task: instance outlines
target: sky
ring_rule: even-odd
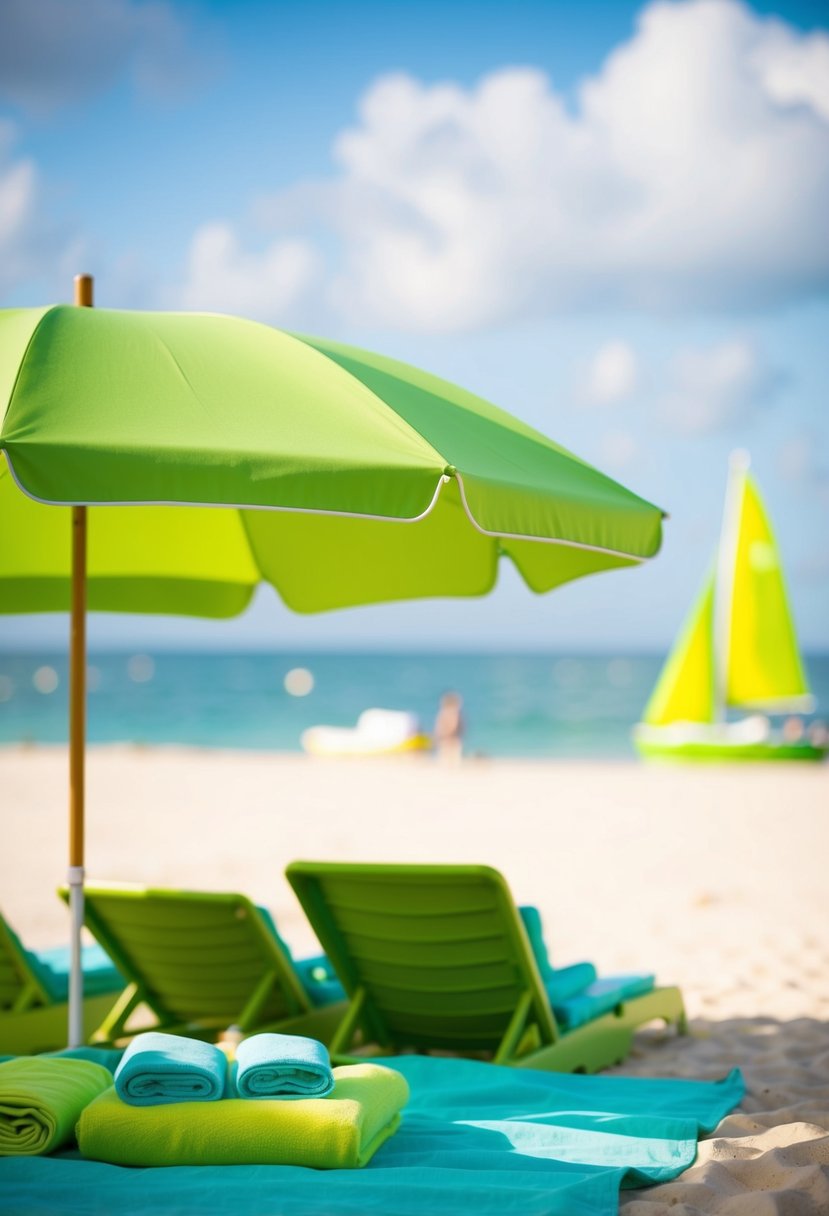
[[[505,565],[498,588],[486,599],[398,604],[309,617],[292,616],[266,587],[242,619],[222,623],[95,615],[90,624],[90,647],[463,648],[657,652],[668,646],[697,591],[717,544],[729,451],[748,449],[782,548],[798,632],[805,650],[829,651],[829,20],[825,3],[686,0],[653,3],[424,0],[396,3],[254,0],[4,0],[0,16],[0,307],[70,300],[74,273],[94,273],[98,306],[221,310],[383,351],[462,384],[521,417],[669,512],[662,553],[646,566],[584,580],[538,598]],[[0,648],[64,649],[66,617],[0,618]]]

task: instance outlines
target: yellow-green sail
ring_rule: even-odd
[[[714,578],[713,572],[705,583],[702,591],[692,609],[664,666],[644,713],[643,721],[650,725],[662,725],[677,721],[710,722],[714,720],[713,616]]]
[[[740,463],[734,465],[718,566],[709,576],[665,664],[642,719],[654,727],[676,722],[710,723],[722,718],[726,706],[784,711],[811,708],[811,697],[798,649],[777,547],[757,486]],[[715,633],[723,641],[715,647]]]
[[[727,631],[724,691],[726,704],[736,707],[760,707],[769,709],[808,708],[810,701],[808,685],[800,658],[777,546],[755,481],[745,472],[742,493],[739,497],[730,609]]]

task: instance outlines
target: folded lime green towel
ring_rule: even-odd
[[[112,1075],[104,1066],[84,1060],[60,1058],[20,1057],[0,1064],[0,1156],[25,1155],[29,1156],[48,1153],[72,1139],[75,1125],[83,1109],[112,1085]]]
[[[259,1100],[228,1099],[217,1102],[136,1107],[123,1104],[112,1087],[84,1110],[76,1130],[82,1155],[115,1165],[154,1166],[272,1164],[341,1169],[362,1167],[397,1129],[410,1090],[401,1074],[382,1066],[368,1063],[334,1068],[334,1091],[326,1098]]]

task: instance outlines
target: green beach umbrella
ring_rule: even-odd
[[[541,593],[581,576],[647,561],[660,547],[662,512],[510,415],[452,384],[381,355],[223,315],[134,312],[59,306],[0,311],[0,549],[0,613],[72,610],[70,670],[70,884],[73,895],[73,979],[70,992],[70,1039],[80,1039],[79,931],[82,919],[85,609],[230,617],[243,611],[260,581],[270,583],[289,607],[301,613],[417,597],[485,595],[494,585],[500,558],[509,558],[531,589]],[[78,277],[75,303],[91,305],[91,279]]]

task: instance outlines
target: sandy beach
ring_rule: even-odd
[[[673,769],[614,763],[472,761],[447,769],[430,760],[391,762],[314,762],[298,756],[117,746],[91,749],[88,761],[88,875],[93,878],[207,889],[241,890],[272,909],[285,936],[298,952],[314,944],[282,872],[294,858],[421,861],[473,861],[494,864],[507,875],[517,900],[540,906],[555,964],[591,958],[602,971],[655,970],[660,982],[681,984],[692,1025],[687,1039],[643,1031],[633,1055],[619,1071],[632,1075],[714,1078],[739,1065],[749,1087],[745,1101],[700,1147],[697,1163],[674,1183],[623,1195],[623,1215],[817,1216],[829,1210],[829,768],[809,765]],[[41,747],[0,750],[0,787],[6,847],[0,855],[2,910],[30,945],[48,946],[66,939],[65,910],[52,892],[65,875],[66,749]]]

